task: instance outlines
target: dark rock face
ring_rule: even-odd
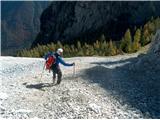
[[[126,28],[131,27],[135,25],[140,25],[142,24],[151,18],[151,17],[160,16],[160,2],[133,2],[107,1],[100,2],[96,1],[92,2],[84,1],[86,2],[78,1],[71,2],[67,1],[69,2],[52,2],[52,4],[42,13],[40,21],[41,21],[40,31],[35,41],[33,42],[32,47],[36,46],[38,44],[46,44],[52,42],[58,41],[59,40],[63,42],[74,42],[73,40],[79,39],[84,41],[88,41],[92,42],[94,40],[103,33],[107,36],[116,40],[117,38],[120,39],[121,35],[125,32]]]
[[[148,53],[151,55],[155,54],[156,55],[160,55],[160,29],[159,29],[154,37],[152,41],[153,41],[150,49]],[[157,59],[158,59],[158,58],[157,57]]]
[[[143,72],[147,72],[151,74],[151,71],[158,72],[160,71],[160,66],[159,62],[160,64],[160,58],[159,60],[160,56],[160,31],[159,29],[156,33],[156,34],[153,38],[150,49],[149,48],[148,54],[143,57],[140,59],[139,60],[135,65],[135,66],[133,67],[137,69],[142,68],[144,69],[140,69],[143,70]],[[140,67],[141,66],[143,67]]]
[[[134,76],[136,76],[135,82],[136,80],[140,82],[139,87],[139,89],[141,85],[145,92],[146,93],[144,93],[146,97],[142,97],[145,98],[144,104],[145,102],[146,104],[143,109],[147,108],[152,116],[152,118],[160,118],[160,98],[160,30],[158,30],[152,41],[151,46],[151,47],[146,55],[140,55],[138,59],[135,63],[130,66],[130,70]]]
[[[2,33],[2,55],[14,55],[18,49],[19,50],[25,48],[29,48],[32,43],[34,40],[40,29],[40,21],[39,19],[42,12],[48,5],[51,2],[45,2],[27,1],[2,1],[1,17]]]

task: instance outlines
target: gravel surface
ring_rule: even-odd
[[[86,118],[93,119],[91,118],[98,119],[105,118],[110,119],[110,118],[114,119],[119,118],[119,119],[142,118],[160,118],[160,115],[158,111],[160,107],[158,102],[160,101],[157,92],[153,95],[150,94],[151,91],[143,87],[148,85],[145,81],[146,76],[137,73],[130,70],[130,66],[133,67],[133,63],[137,62],[138,56],[137,52],[136,54],[125,55],[121,55],[110,57],[82,57],[66,58],[65,60],[70,63],[71,62],[76,62],[76,71],[74,76],[73,73],[73,67],[67,67],[61,66],[63,74],[63,79],[60,85],[52,85],[52,74],[45,70],[42,74],[43,68],[44,60],[39,58],[30,58],[8,57],[0,57],[1,68],[0,71],[1,84],[0,89],[0,113],[2,118],[20,119],[23,118],[34,118],[51,119],[62,118],[81,119],[79,118],[88,119]],[[160,89],[155,85],[153,91]],[[154,73],[155,76],[160,73]],[[145,84],[144,86],[143,81]]]

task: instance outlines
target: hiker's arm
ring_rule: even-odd
[[[75,63],[68,64],[70,63],[66,63],[61,57],[58,57],[60,63],[64,65],[65,66],[73,66],[74,64]]]

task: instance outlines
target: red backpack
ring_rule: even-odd
[[[50,55],[50,57],[49,55],[46,61],[45,68],[50,71],[52,65],[55,64],[56,60],[56,57],[54,55]]]

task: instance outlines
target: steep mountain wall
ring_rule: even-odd
[[[34,40],[36,36],[40,29],[40,21],[39,19],[42,12],[48,5],[51,2],[35,1],[2,1],[1,3],[2,7],[1,12],[1,19],[2,39],[1,37],[2,43],[2,47],[1,45],[2,51],[2,55],[12,55],[16,54],[16,51],[21,49],[28,48],[29,48],[31,44]]]
[[[160,16],[160,2],[152,2],[154,1],[148,2],[140,2],[108,1],[102,1],[100,2],[96,1],[92,2],[86,1],[84,2],[78,1],[76,2],[54,2],[42,13],[40,21],[41,21],[40,31],[35,41],[33,42],[32,47],[36,46],[38,43],[41,44],[45,44],[59,40],[63,42],[75,42],[72,40],[75,40],[80,39],[80,40],[93,42],[99,36],[103,33],[108,37],[115,39],[113,40],[120,39],[128,27],[132,27],[136,25],[141,25],[148,20],[153,16]]]

